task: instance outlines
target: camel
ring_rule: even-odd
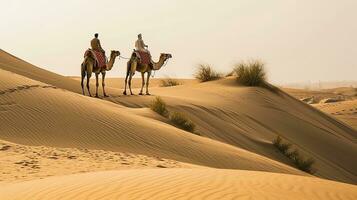
[[[95,73],[96,79],[96,93],[95,97],[99,97],[98,94],[98,89],[99,85],[98,80],[99,73],[103,74],[102,75],[102,83],[103,93],[104,97],[108,97],[108,96],[105,91],[105,79],[106,71],[110,71],[112,68],[114,64],[115,60],[116,57],[120,55],[119,51],[112,50],[110,55],[110,59],[108,63],[107,64],[107,68],[94,67],[95,61],[91,54],[85,57],[83,62],[81,66],[81,83],[82,91],[83,95],[85,95],[84,86],[84,79],[87,75],[87,81],[86,86],[90,97],[91,95],[89,84],[92,73]]]
[[[137,57],[135,53],[133,53],[130,59],[127,64],[127,71],[125,81],[125,88],[123,94],[127,96],[126,87],[127,89],[128,76],[129,78],[129,84],[128,82],[130,94],[133,95],[132,89],[131,88],[131,84],[132,78],[135,73],[135,71],[137,71],[141,73],[142,80],[142,84],[141,89],[139,95],[143,95],[143,88],[145,84],[145,78],[144,76],[146,72],[147,74],[146,89],[146,95],[150,95],[149,91],[148,90],[150,77],[152,70],[159,70],[169,58],[173,58],[171,54],[161,53],[159,59],[159,61],[157,62],[152,61],[152,64],[142,64],[139,62],[139,58]]]

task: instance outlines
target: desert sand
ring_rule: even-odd
[[[356,130],[349,125],[281,91],[277,94],[262,88],[251,88],[238,86],[232,77],[206,83],[199,83],[188,80],[181,85],[173,87],[159,87],[158,82],[152,84],[150,96],[122,96],[123,80],[114,78],[107,83],[108,98],[92,98],[82,95],[79,81],[74,78],[65,77],[39,68],[1,50],[0,55],[0,137],[1,143],[0,199],[74,199],[116,199],[113,197],[124,199],[231,199],[235,198],[274,199],[323,199],[355,199],[357,195],[357,162],[354,158],[357,152],[356,137]],[[315,159],[314,168],[317,172],[312,175],[299,170],[272,145],[272,140],[278,135],[292,143],[302,154]],[[161,96],[170,110],[183,112],[196,124],[197,130],[193,133],[186,132],[171,125],[168,120],[148,108],[155,96]],[[115,70],[124,70],[125,63],[118,63]],[[139,93],[137,87],[133,93]]]
[[[337,87],[339,88],[334,88],[319,90],[290,89],[284,88],[284,90],[293,96],[299,99],[303,99],[310,100],[310,104],[315,107],[324,112],[334,117],[352,127],[357,131],[357,89],[353,87]]]
[[[79,199],[101,199],[105,200],[114,199],[318,199],[352,200],[356,198],[356,186],[329,181],[316,178],[309,178],[301,176],[286,175],[263,172],[256,172],[239,170],[197,169],[142,169],[140,170],[132,170],[112,171],[89,173],[47,178],[46,179],[30,181],[1,187],[0,192],[1,199],[23,200],[32,199],[57,199],[60,195],[62,200]]]

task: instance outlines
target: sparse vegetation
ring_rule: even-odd
[[[151,109],[157,113],[163,116],[167,117],[169,113],[166,107],[166,103],[160,98],[162,97],[156,97],[152,102],[150,106]]]
[[[222,78],[223,75],[213,70],[211,66],[206,64],[200,64],[195,74],[195,78],[202,82],[210,81],[215,80]]]
[[[292,144],[283,142],[280,136],[277,136],[277,138],[273,140],[273,144],[279,151],[293,162],[297,168],[303,171],[313,174],[314,172],[312,166],[314,163],[315,162],[313,158],[304,159],[297,149],[292,149]]]
[[[264,67],[264,63],[258,60],[251,60],[253,61],[239,63],[235,66],[234,71],[237,77],[237,81],[241,84],[247,86],[265,86],[266,82],[266,73]]]
[[[170,78],[166,78],[166,79],[161,80],[161,82],[160,86],[163,87],[168,87],[180,85],[180,82],[178,80]]]
[[[179,128],[190,132],[194,132],[195,128],[195,124],[184,114],[179,112],[170,112],[167,108],[166,103],[160,97],[156,97],[152,102],[150,106],[151,109],[157,113],[169,119],[172,124]],[[200,134],[194,133],[198,135]]]
[[[273,143],[276,148],[282,153],[285,155],[287,155],[287,154],[291,147],[291,144],[285,143],[283,143],[281,138],[279,135],[274,141],[273,139]]]
[[[177,127],[190,132],[193,132],[195,128],[195,124],[190,120],[183,114],[178,112],[171,112],[169,116],[170,121]]]
[[[242,85],[252,87],[261,87],[267,89],[272,92],[278,94],[279,94],[280,89],[268,83],[267,80],[266,72],[264,67],[264,63],[258,60],[250,60],[252,61],[238,63],[234,68],[234,73],[237,77],[237,82]]]

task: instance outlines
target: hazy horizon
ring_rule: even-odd
[[[191,77],[198,63],[210,63],[217,71],[224,72],[230,71],[234,63],[248,59],[259,59],[266,63],[269,80],[275,83],[285,83],[315,81],[323,81],[356,80],[357,68],[357,33],[356,14],[357,1],[350,0],[336,1],[278,0],[262,1],[240,0],[212,1],[159,0],[136,2],[107,0],[96,3],[92,1],[22,1],[16,0],[10,1],[0,0],[1,4],[6,6],[0,14],[1,26],[0,48],[35,65],[63,75],[78,76],[84,52],[88,47],[94,33],[98,32],[103,47],[108,52],[113,49],[121,51],[123,57],[128,57],[133,48],[138,33],[142,33],[144,40],[148,45],[155,61],[161,52],[171,53],[173,58],[164,69],[156,73],[158,76]],[[119,59],[108,76],[123,76],[125,72],[126,60]]]

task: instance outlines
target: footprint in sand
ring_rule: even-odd
[[[8,89],[7,92],[12,93],[18,90],[14,88],[10,88],[12,89]]]
[[[5,151],[10,149],[12,147],[9,145],[2,145],[4,146],[0,146],[0,151]]]
[[[77,159],[77,157],[75,156],[67,156],[68,159]]]

